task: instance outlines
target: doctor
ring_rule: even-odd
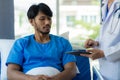
[[[93,47],[92,48],[92,49],[86,51],[91,52],[93,53],[89,55],[87,54],[81,54],[81,56],[85,56],[90,58],[94,60],[95,59],[99,59],[100,68],[100,72],[102,75],[104,79],[105,80],[120,80],[120,0],[105,0],[104,6],[102,8],[102,24],[101,28],[100,33],[96,40],[89,39],[87,40],[86,41],[84,46],[87,48]]]

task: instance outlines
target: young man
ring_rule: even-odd
[[[51,20],[52,15],[52,11],[51,10],[46,4],[42,3],[41,3],[37,5],[32,5],[29,9],[27,13],[27,14],[29,21],[34,28],[35,32],[35,34],[24,37],[17,40],[16,41],[13,46],[8,57],[6,64],[8,66],[7,70],[8,80],[72,80],[72,79],[76,74],[76,66],[75,61],[76,63],[75,57],[72,55],[67,54],[64,52],[72,50],[72,48],[68,40],[64,39],[64,38],[49,34],[51,28],[52,18]],[[37,68],[36,72],[37,71],[41,71],[41,67],[46,69],[46,66],[48,70],[52,68],[53,72],[57,70],[58,72],[54,75],[50,76],[43,73],[46,71],[42,71],[42,73],[39,74],[39,73],[35,75],[29,74],[29,71],[33,70]]]
[[[82,56],[84,56],[92,58],[93,60],[95,59],[99,59],[100,68],[100,72],[102,75],[104,79],[105,80],[120,80],[120,68],[119,70],[120,64],[120,0],[105,0],[104,6],[102,8],[102,26],[100,31],[100,35],[98,37],[95,41],[91,39],[89,39],[85,42],[85,46],[86,48],[93,47],[93,49],[89,50],[88,51],[88,52],[92,52],[92,54],[90,55],[86,55],[82,54]],[[95,47],[97,48],[94,48]]]

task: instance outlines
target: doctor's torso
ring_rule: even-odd
[[[120,15],[120,10],[118,10],[115,14],[115,10],[118,8],[120,8],[116,6],[116,2],[118,6],[119,5],[120,5],[120,0],[114,0],[117,1],[113,3],[110,8],[108,12],[108,14],[107,11],[107,4],[104,5],[102,11],[103,11],[102,14],[103,18],[102,16],[103,22],[101,28],[100,34],[99,36],[99,40],[100,46],[99,48],[104,51],[107,50],[108,50],[108,48],[113,46],[120,42],[120,18],[118,18]],[[120,60],[115,62],[111,62],[106,59],[107,58],[102,58],[98,61],[100,62],[100,71],[105,79],[106,80],[120,80]],[[107,14],[106,16],[106,12]],[[108,52],[107,54],[109,54]],[[119,4],[118,3],[119,1]]]
[[[120,7],[120,2],[119,2],[119,6],[117,7],[115,7],[115,4],[117,3],[112,4],[110,10],[109,8],[109,12],[108,12],[106,17],[104,17],[104,19],[102,20],[104,20],[102,24],[99,38],[100,43],[101,47],[101,49],[104,49],[102,50],[106,49],[106,48],[116,44],[116,43],[120,42],[120,21],[119,14],[120,16],[120,11],[119,9],[116,13],[115,10]],[[105,11],[103,10],[104,13],[101,15],[105,16],[106,14],[106,9]],[[107,5],[103,6],[104,8],[104,9],[108,6],[105,6]],[[117,1],[120,1],[120,0],[119,0]]]

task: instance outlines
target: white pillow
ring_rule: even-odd
[[[38,68],[34,68],[28,71],[26,74],[35,75],[42,75],[53,76],[59,74],[61,72],[57,69],[52,67],[36,67]]]
[[[13,44],[14,40],[8,39],[0,39],[0,45],[1,59],[1,80],[7,80],[7,68],[5,64],[7,58],[10,50]]]
[[[69,31],[68,31],[66,32],[65,32],[61,34],[60,35],[60,36],[65,38],[65,39],[69,40]]]

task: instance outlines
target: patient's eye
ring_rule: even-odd
[[[45,20],[46,18],[47,17],[43,16],[38,19],[40,20]]]

